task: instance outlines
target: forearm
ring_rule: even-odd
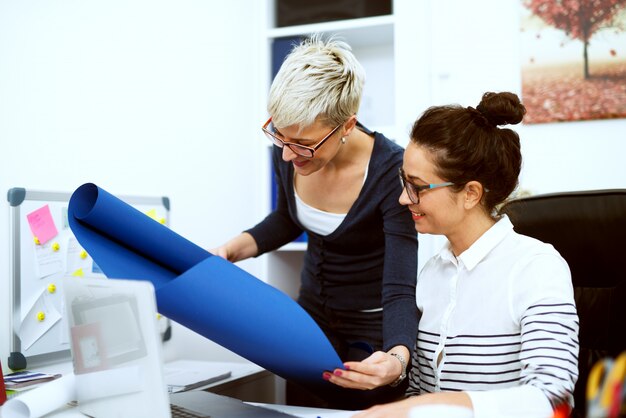
[[[256,242],[252,236],[249,233],[245,232],[227,242],[224,246],[226,250],[226,257],[230,262],[235,262],[256,256],[258,253],[258,247]]]
[[[473,407],[471,399],[466,392],[439,392],[437,393],[431,393],[417,396],[409,399],[414,399],[413,406],[433,404],[442,404],[466,407],[472,409]]]
[[[353,418],[408,418],[411,410],[419,406],[426,405],[442,404],[467,408],[472,410],[472,404],[468,395],[463,392],[440,392],[411,397],[403,400],[387,404],[375,406],[353,416]]]
[[[392,347],[399,345],[411,347],[415,344],[419,319],[419,312],[416,305],[415,295],[415,289],[417,278],[417,241],[415,233],[406,233],[405,229],[411,231],[398,220],[394,223],[389,219],[386,228],[382,297],[383,309],[383,349],[388,350]]]

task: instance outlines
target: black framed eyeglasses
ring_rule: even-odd
[[[436,184],[416,185],[408,181],[404,172],[402,168],[399,168],[399,177],[401,185],[406,191],[409,198],[413,204],[420,204],[420,192],[427,190],[431,190],[437,188],[451,186],[456,184],[451,182],[447,182]]]
[[[343,124],[339,124],[314,146],[307,146],[299,144],[287,142],[277,134],[268,128],[272,121],[271,116],[262,127],[262,130],[268,139],[275,145],[280,148],[287,146],[291,151],[300,156],[307,158],[313,158],[315,151],[321,147]]]

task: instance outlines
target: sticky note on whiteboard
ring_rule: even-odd
[[[38,239],[39,243],[43,245],[58,234],[57,229],[51,214],[49,206],[46,204],[40,208],[26,215],[29,226],[34,237]]]

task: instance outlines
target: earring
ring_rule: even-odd
[[[343,145],[344,144],[346,143],[346,138],[345,137],[341,137],[341,141]]]

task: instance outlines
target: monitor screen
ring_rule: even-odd
[[[73,325],[70,330],[75,371],[78,374],[111,368],[124,363],[138,359],[146,355],[146,350],[141,331],[136,298],[131,295],[114,294],[103,298],[92,298],[75,299],[70,306],[73,318]]]

